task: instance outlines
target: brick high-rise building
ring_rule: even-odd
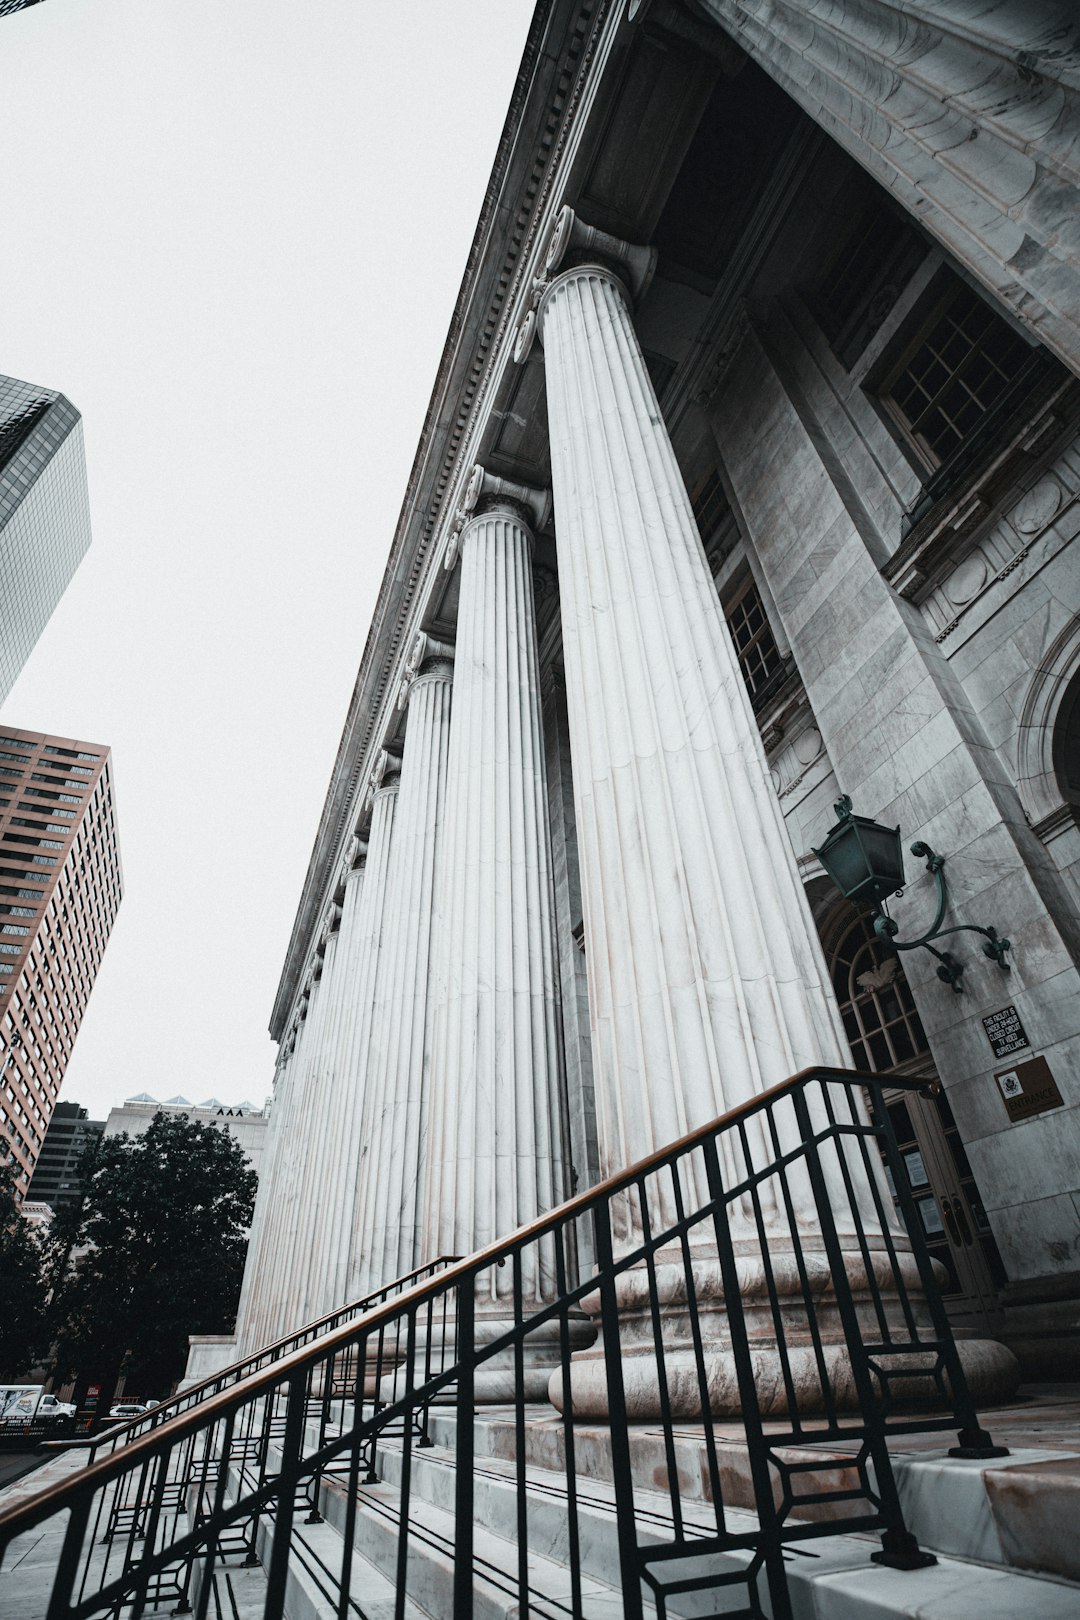
[[[0,702],[6,697],[91,542],[91,533],[81,413],[60,393],[0,375]]]
[[[122,877],[108,747],[6,727],[0,728],[0,1127],[18,1178],[17,1196],[25,1196],[122,895]]]

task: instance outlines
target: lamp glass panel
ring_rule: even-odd
[[[868,865],[878,882],[879,890],[882,896],[903,886],[904,880],[903,851],[898,827],[891,829],[871,821],[862,821],[860,830]]]

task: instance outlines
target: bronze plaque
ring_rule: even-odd
[[[1004,1071],[995,1072],[995,1076],[1010,1120],[1015,1122],[1063,1105],[1064,1100],[1044,1057],[1035,1057]]]

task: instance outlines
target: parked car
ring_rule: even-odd
[[[124,1421],[142,1416],[146,1411],[150,1410],[150,1403],[128,1402],[124,1401],[115,1405],[110,1409],[109,1416],[110,1420]]]

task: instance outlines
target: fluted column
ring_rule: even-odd
[[[605,262],[584,262],[557,274],[545,290],[537,316],[545,353],[567,693],[574,773],[601,1172],[611,1174],[812,1064],[851,1065],[839,1015],[766,765],[757,728],[698,536],[686,491],[633,327],[626,284]],[[565,209],[548,254],[554,272],[567,248],[621,251],[621,244],[577,224]],[[594,1360],[573,1383],[582,1411],[605,1403],[602,1367]],[[626,252],[628,277],[639,286],[650,272],[645,249]],[[628,1375],[629,1397],[644,1417],[656,1395]],[[621,1238],[632,1238],[634,1215],[628,1204]],[[668,1283],[677,1294],[682,1268],[673,1265]]]
[[[302,1295],[307,1261],[304,1240],[311,1193],[311,1175],[318,1116],[317,1090],[331,1000],[329,989],[337,939],[327,941],[319,976],[313,983],[312,994],[292,1086],[286,1136],[274,1196],[270,1266],[261,1323],[256,1326],[255,1348],[301,1326]]]
[[[336,1121],[335,1176],[325,1195],[332,1214],[322,1246],[325,1280],[326,1311],[350,1301],[348,1263],[360,1186],[361,1134],[368,1079],[368,1064],[376,983],[382,954],[387,875],[398,792],[397,774],[374,787],[365,864],[355,917],[355,964],[342,1045],[342,1107]]]
[[[549,285],[542,306],[567,689],[581,853],[581,874],[603,1172],[612,1172],[810,1064],[850,1062],[831,987],[764,760],[759,734],[697,533],[685,488],[635,334],[624,283],[611,269],[595,262],[568,269]]]
[[[449,728],[452,663],[442,655],[426,661],[403,694],[408,716],[386,896],[384,924],[385,969],[380,961],[373,1009],[359,1175],[360,1182],[349,1286],[362,1294],[408,1271],[416,1262],[417,1203],[426,1125],[425,1066],[428,1036],[428,990],[435,870],[441,822]]]
[[[271,1218],[272,1200],[271,1192],[281,1151],[282,1135],[281,1124],[286,1094],[289,1086],[289,1069],[294,1050],[295,1031],[291,1031],[288,1039],[280,1049],[273,1082],[271,1111],[262,1161],[240,1295],[237,1310],[232,1351],[221,1364],[235,1359],[248,1339],[248,1325],[255,1320],[261,1298],[267,1243],[267,1227]]]
[[[298,1325],[317,1319],[330,1308],[326,1295],[327,1252],[336,1223],[335,1199],[340,1172],[341,1119],[347,1103],[343,1050],[345,1028],[352,1012],[356,991],[356,921],[363,880],[363,866],[353,867],[357,841],[352,839],[341,880],[342,897],[336,934],[330,936],[324,973],[328,1011],[322,1051],[317,1060],[312,1089],[313,1120],[306,1179],[301,1203],[300,1248],[306,1259],[295,1311]]]
[[[555,955],[550,845],[542,738],[529,522],[549,506],[549,497],[485,474],[476,468],[466,501],[467,522],[460,535],[461,578],[440,891],[443,916],[433,994],[428,1162],[421,1252],[468,1254],[551,1208],[567,1194],[565,1112]],[[552,1296],[554,1256],[542,1246],[525,1250],[522,1280],[526,1303]],[[512,1319],[510,1268],[481,1278],[480,1317]],[[537,1395],[547,1387],[545,1373],[537,1381]]]
[[[259,1227],[259,1246],[254,1254],[248,1253],[248,1271],[253,1279],[251,1305],[244,1311],[243,1334],[238,1342],[241,1355],[262,1347],[274,1335],[280,1318],[280,1303],[290,1261],[293,1224],[293,1182],[301,1164],[298,1146],[303,1135],[304,1088],[316,1034],[316,1012],[319,1007],[319,984],[313,977],[306,993],[306,1005],[296,1031],[296,1044],[274,1099],[274,1156],[262,1175],[262,1186],[266,1187],[266,1216]]]

